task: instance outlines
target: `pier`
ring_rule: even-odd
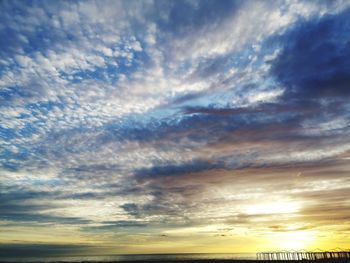
[[[337,260],[337,262],[341,260],[344,260],[344,262],[350,262],[350,251],[342,251],[332,252],[328,251],[320,252],[315,252],[303,251],[305,252],[295,251],[292,252],[288,251],[280,251],[278,252],[261,252],[256,254],[256,256],[257,260],[278,261],[286,261],[311,260],[313,261],[318,260]]]

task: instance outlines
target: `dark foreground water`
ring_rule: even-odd
[[[44,257],[21,257],[21,256],[8,258],[0,257],[0,262],[114,262],[137,261],[159,261],[163,262],[172,261],[180,261],[184,260],[188,261],[195,260],[206,260],[204,259],[213,260],[254,260],[257,256],[253,253],[243,253],[221,254],[201,254],[149,254],[127,255],[119,255],[97,256],[76,256]]]

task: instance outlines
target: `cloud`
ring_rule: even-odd
[[[151,176],[149,177],[158,176],[173,176],[190,173],[198,173],[198,172],[212,169],[219,168],[221,164],[210,163],[212,162],[206,161],[198,160],[194,160],[192,161],[187,163],[183,163],[180,165],[175,165],[171,164],[166,166],[152,166],[152,168],[148,169],[141,169],[137,171],[136,170],[136,175],[140,177],[141,178]]]
[[[93,250],[98,250],[94,246],[86,244],[78,245],[80,244],[51,244],[33,243],[35,244],[28,243],[16,244],[0,244],[0,256],[6,258],[10,257],[15,257],[19,255],[24,258],[27,257],[46,257],[48,256],[77,255],[93,253]]]
[[[2,190],[1,198],[2,202],[0,206],[1,215],[0,218],[1,221],[12,222],[27,222],[39,224],[45,224],[49,223],[54,224],[58,223],[61,224],[86,224],[91,221],[81,218],[77,217],[56,216],[49,213],[50,210],[59,208],[61,205],[44,202],[43,203],[37,200],[44,200],[53,199],[59,197],[60,193],[59,192],[43,191],[24,191],[18,192],[17,189],[13,189],[9,192],[5,190],[6,188]]]
[[[287,2],[225,1],[139,1],[43,2],[24,3],[12,1],[1,3],[0,52],[0,215],[0,228],[6,232],[3,242],[12,242],[11,232],[17,228],[18,239],[32,242],[49,238],[44,226],[56,227],[66,238],[100,244],[118,242],[135,252],[144,250],[137,239],[166,246],[158,237],[165,234],[169,239],[190,236],[220,235],[222,229],[232,229],[226,237],[238,236],[252,228],[254,233],[320,230],[332,223],[325,216],[331,211],[340,226],[348,216],[346,212],[338,212],[330,207],[348,209],[346,201],[349,142],[349,110],[346,73],[349,44],[347,33],[348,4],[341,1],[323,2],[291,1]],[[293,209],[278,213],[272,204],[276,203]],[[265,213],[260,210],[270,206],[271,211]]]
[[[272,72],[281,83],[288,88],[287,93],[284,95],[289,98],[293,97],[300,98],[305,98],[305,96],[311,98],[341,98],[349,96],[349,80],[347,72],[349,70],[350,64],[343,58],[349,56],[349,38],[347,32],[348,23],[346,18],[350,15],[348,9],[339,14],[333,15],[327,15],[315,20],[300,23],[283,36],[283,43],[285,43],[282,51],[273,63]]]
[[[83,227],[82,230],[85,231],[95,231],[100,232],[107,231],[107,232],[115,230],[119,231],[123,229],[138,228],[143,228],[147,226],[145,223],[134,221],[126,221],[120,220],[122,221],[108,221],[102,222],[102,225],[97,226],[93,226]]]

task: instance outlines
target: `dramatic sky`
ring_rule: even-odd
[[[102,253],[246,252],[286,249],[319,249],[347,248],[350,240],[350,1],[130,1],[0,1],[0,249],[1,253],[22,250],[61,254]]]

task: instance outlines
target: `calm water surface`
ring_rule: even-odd
[[[136,261],[149,260],[160,261],[165,262],[168,260],[185,260],[208,259],[255,259],[255,253],[233,253],[231,254],[148,254],[126,255],[119,255],[97,256],[72,256],[68,257],[64,256],[60,257],[31,257],[25,258],[21,257],[15,258],[0,258],[0,263],[1,261],[14,262],[71,262],[94,261],[104,262],[119,261],[131,261],[138,260]]]

